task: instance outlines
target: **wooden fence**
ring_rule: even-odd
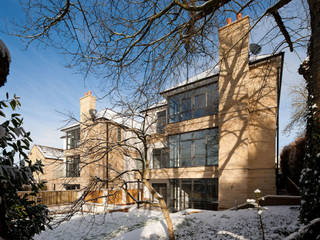
[[[109,190],[108,199],[108,204],[122,204],[122,190],[118,191],[112,190],[110,192]]]
[[[28,196],[28,199],[48,206],[57,205],[61,205],[70,204],[77,200],[81,193],[81,192],[73,190],[68,190],[64,191],[43,191],[39,192],[36,196]],[[88,194],[85,199],[87,201],[90,203],[102,203],[106,200],[102,196],[108,193],[102,190],[96,190],[98,191],[93,191]],[[111,190],[108,195],[108,204],[123,204],[122,197],[122,190],[119,191]],[[131,189],[127,191],[136,199],[138,199],[138,189]],[[134,203],[134,201],[127,193],[125,200],[127,204]],[[21,191],[17,193],[21,197],[26,194],[31,193],[30,191]],[[141,199],[143,199],[143,193],[141,190]]]
[[[85,199],[87,202],[92,203],[103,203],[104,201],[105,200],[101,197],[104,195],[104,191],[100,190],[96,190],[98,191],[93,191],[88,194]]]
[[[43,191],[39,192],[36,196],[28,196],[28,199],[40,203],[44,204],[48,206],[55,205],[61,205],[70,204],[76,200],[77,200],[78,196],[78,192],[70,190],[71,191]],[[20,197],[26,194],[31,193],[30,191],[22,191],[17,193]]]

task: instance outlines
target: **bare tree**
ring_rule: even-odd
[[[29,0],[25,6],[28,19],[26,24],[22,24],[18,36],[31,42],[37,40],[42,43],[59,48],[70,56],[71,65],[78,66],[87,74],[91,72],[99,73],[103,72],[103,76],[112,80],[105,83],[112,87],[123,86],[125,82],[129,88],[138,84],[140,88],[146,88],[155,83],[161,88],[166,79],[172,79],[183,71],[187,73],[201,69],[201,65],[207,68],[216,60],[216,37],[214,33],[225,19],[229,12],[236,13],[248,11],[254,20],[251,30],[265,17],[270,16],[273,21],[270,28],[263,37],[265,43],[274,43],[278,39],[274,51],[287,47],[292,51],[299,46],[305,46],[311,33],[309,51],[307,86],[309,95],[308,100],[308,108],[312,110],[309,115],[307,129],[307,146],[306,168],[311,169],[317,169],[316,174],[310,172],[310,179],[316,183],[320,177],[319,151],[320,147],[320,116],[320,63],[318,59],[320,49],[318,45],[320,37],[320,20],[317,16],[320,5],[320,0],[302,1],[295,13],[285,7],[294,0],[275,0],[261,1],[249,0],[237,1],[233,0],[183,1],[178,0],[156,1],[112,1],[96,0],[88,1],[74,0],[57,1],[49,0],[45,4],[39,0]],[[307,198],[306,205],[311,206],[320,206],[319,201],[315,204],[310,203],[311,199]],[[301,18],[299,8],[305,11],[306,15]],[[312,210],[307,212],[320,213],[319,207]],[[314,217],[306,217],[307,222]],[[128,83],[127,78],[133,80]]]
[[[82,188],[82,194],[73,205],[67,215],[58,221],[59,222],[70,219],[74,213],[81,210],[86,203],[103,199],[108,205],[108,199],[115,197],[119,192],[124,191],[132,201],[139,205],[149,205],[155,207],[160,207],[168,227],[169,239],[175,239],[173,226],[164,197],[155,190],[149,180],[149,173],[151,165],[149,150],[153,146],[152,139],[161,136],[154,131],[156,122],[155,112],[148,110],[151,106],[152,101],[147,97],[138,100],[130,98],[130,100],[119,97],[119,101],[115,103],[114,109],[122,110],[120,113],[107,109],[97,113],[93,113],[88,116],[80,118],[80,133],[81,135],[79,147],[72,149],[73,154],[80,155],[80,173],[88,171],[91,178],[89,182]],[[152,197],[150,198],[140,198],[129,190],[136,189],[139,183],[142,189],[147,188]],[[68,184],[72,182],[72,179],[68,178],[65,183]],[[102,190],[107,190],[100,194],[94,194]]]
[[[286,126],[283,131],[285,133],[289,134],[296,127],[301,128],[297,135],[304,135],[305,133],[308,110],[307,104],[308,94],[305,82],[301,82],[297,85],[295,85],[291,87],[290,94],[292,98],[292,103],[291,105],[292,111],[289,123]]]
[[[240,12],[249,11],[254,23],[252,29],[265,17],[269,16],[270,26],[261,39],[260,44],[268,44],[278,38],[273,51],[278,51],[288,46],[292,52],[294,47],[306,46],[308,34],[305,13],[298,12],[304,16],[294,16],[290,13],[283,12],[283,19],[277,12],[290,2],[290,0],[280,0],[256,1],[252,0],[240,1],[227,0],[191,1],[170,0],[164,1],[106,1],[102,0],[88,1],[72,0],[58,1],[49,1],[45,4],[38,0],[29,0],[25,7],[29,24],[20,25],[18,36],[26,40],[29,44],[36,40],[47,45],[54,46],[70,56],[70,65],[77,67],[86,74],[90,72],[97,73],[108,79],[106,85],[114,87],[130,84],[127,80],[129,75],[133,86],[147,86],[151,83],[157,82],[160,87],[168,79],[172,80],[184,74],[188,76],[197,71],[205,70],[217,64],[218,49],[217,44],[217,29],[225,24],[228,15],[235,15]],[[295,23],[295,28],[290,27]]]

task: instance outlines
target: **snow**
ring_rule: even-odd
[[[124,116],[123,114],[119,113],[116,112],[110,109],[107,108],[100,111],[96,114],[96,118],[105,118],[109,120],[113,121],[121,125],[128,126],[126,127],[140,129],[141,125],[139,122],[133,119],[129,116]]]
[[[164,90],[164,92],[166,92],[176,88],[181,87],[188,84],[210,77],[217,75],[219,72],[219,66],[217,65],[204,71],[186,80],[185,80],[178,84],[170,87]]]
[[[35,236],[35,240],[51,240],[55,239],[59,240],[70,239],[124,239],[132,240],[139,239],[167,239],[167,227],[162,215],[161,211],[144,209],[139,209],[132,207],[129,212],[117,212],[101,214],[77,214],[69,221],[64,223],[52,230],[47,230],[39,235]],[[254,239],[261,239],[261,234],[257,212],[257,209],[251,209],[215,211],[189,209],[187,210],[170,214],[174,227],[177,239],[219,239],[223,240],[230,239],[239,239],[243,240]],[[299,206],[270,206],[261,215],[264,226],[266,239],[282,239],[299,228],[298,222]],[[54,216],[57,219],[59,215]]]
[[[184,85],[192,83],[206,78],[215,76],[215,75],[219,74],[219,65],[217,65],[204,71],[186,80],[185,80],[178,84],[170,87],[163,91],[166,92],[176,88],[184,86]],[[254,63],[255,61],[262,60],[269,57],[274,56],[271,54],[265,54],[261,55],[251,55],[249,58],[249,63]]]
[[[63,153],[63,149],[55,148],[41,145],[37,145],[38,148],[45,158],[54,159],[63,159],[64,154]]]

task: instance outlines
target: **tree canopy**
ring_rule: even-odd
[[[107,83],[113,89],[118,86],[137,89],[137,85],[144,88],[152,89],[161,87],[166,80],[171,80],[183,75],[188,76],[198,71],[206,70],[216,65],[218,60],[218,45],[217,32],[220,27],[225,25],[227,17],[232,17],[241,12],[250,16],[252,20],[252,30],[264,18],[268,18],[268,27],[260,37],[259,44],[272,46],[272,51],[277,52],[287,47],[292,51],[295,47],[306,46],[308,35],[307,8],[304,1],[296,1],[300,5],[294,9],[295,5],[291,5],[291,9],[282,11],[291,0],[276,0],[258,1],[250,0],[236,1],[232,0],[184,1],[177,0],[127,1],[113,1],[95,0],[85,1],[77,0],[73,1],[69,0],[49,1],[30,0],[25,4],[27,21],[22,24],[18,24],[17,35],[26,40],[29,45],[34,41],[59,49],[70,57],[69,64],[86,73],[96,73],[105,78]]]

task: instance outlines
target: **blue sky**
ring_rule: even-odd
[[[79,99],[83,96],[86,91],[91,90],[99,96],[103,94],[100,87],[101,79],[95,79],[91,77],[84,81],[82,75],[75,74],[73,69],[63,67],[68,63],[64,56],[57,53],[55,49],[41,47],[40,49],[33,43],[28,50],[24,50],[24,45],[19,39],[0,33],[0,37],[5,43],[9,49],[11,54],[12,60],[7,84],[0,89],[0,98],[3,99],[7,91],[11,94],[15,93],[21,97],[22,107],[20,111],[24,118],[24,125],[26,130],[31,131],[31,135],[35,144],[41,144],[56,147],[62,147],[61,133],[58,129],[64,126],[64,121],[68,118],[57,111],[67,114],[71,112],[77,117],[79,114]],[[300,61],[296,54],[286,52],[284,69],[281,101],[280,110],[280,147],[287,144],[294,139],[294,133],[289,136],[284,136],[281,131],[287,123],[290,115],[290,105],[289,86],[301,81],[301,77],[298,75],[297,71]],[[13,18],[18,19],[21,13],[21,9],[17,0],[3,0],[0,10],[0,24],[5,24]],[[104,99],[96,105],[99,110],[109,104],[110,99]],[[304,57],[304,50],[300,50],[299,54]],[[254,41],[254,36],[250,39]]]

